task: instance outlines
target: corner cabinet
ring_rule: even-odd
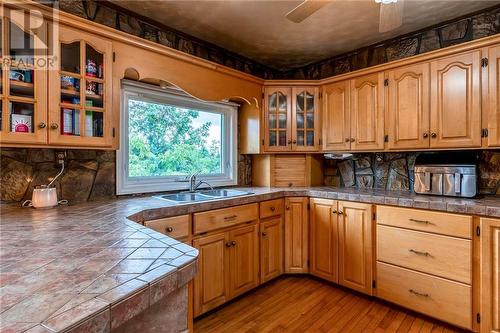
[[[500,333],[500,219],[495,219],[481,218],[480,222],[481,232],[480,248],[481,284],[481,333]]]
[[[44,22],[37,31],[37,36],[24,29],[24,17],[7,13],[10,9],[4,7],[5,17],[0,16],[0,53],[2,64],[0,75],[0,144],[10,144],[35,145],[47,143],[47,69],[39,66],[47,62],[33,60],[39,57],[44,57],[46,52],[42,40],[47,38],[48,24]],[[33,45],[32,49],[23,47],[19,49],[19,45]]]
[[[59,41],[55,48],[59,57],[59,70],[49,71],[49,145],[62,145],[92,147],[111,147],[116,129],[112,126],[112,45],[111,41],[101,38],[61,25],[59,29]]]
[[[319,95],[317,87],[266,87],[264,94],[264,138],[263,143],[265,152],[286,152],[295,151],[299,152],[318,151],[320,146],[319,119]]]

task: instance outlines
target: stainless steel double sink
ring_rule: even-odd
[[[155,196],[157,198],[173,202],[181,203],[190,202],[195,202],[213,200],[241,196],[245,195],[252,194],[252,192],[238,190],[228,189],[215,189],[211,190],[204,190],[193,192],[183,192],[165,195]]]

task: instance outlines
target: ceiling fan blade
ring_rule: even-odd
[[[404,0],[398,0],[397,2],[393,3],[386,4],[380,3],[379,26],[379,32],[381,33],[390,31],[399,27],[403,24],[403,16]]]
[[[327,0],[305,0],[292,10],[285,15],[290,20],[296,23],[300,23],[301,22],[320,9],[331,2]]]

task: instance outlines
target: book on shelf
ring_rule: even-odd
[[[61,118],[62,116],[61,123],[62,123],[61,134],[65,135],[69,135],[80,136],[80,111],[71,109],[63,108]]]

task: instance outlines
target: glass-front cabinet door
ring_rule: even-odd
[[[320,145],[320,136],[318,132],[319,124],[318,116],[319,116],[318,88],[314,87],[294,87],[292,90],[292,96],[293,100],[292,105],[292,150],[297,151],[317,151]]]
[[[264,126],[265,130],[264,137],[264,151],[289,151],[291,148],[291,94],[291,89],[289,88],[277,87],[265,88],[265,99]]]
[[[47,40],[47,25],[42,19],[32,15],[29,19],[34,20],[39,19],[41,23],[36,30],[36,37],[26,24],[23,15],[19,15],[19,11],[12,12],[4,6],[3,16],[0,16],[0,46],[2,70],[0,72],[0,143],[8,145],[13,144],[47,144],[47,74],[46,63],[38,58],[44,58],[47,49],[43,43]]]
[[[59,30],[60,39],[57,48],[60,61],[58,70],[51,71],[49,77],[50,96],[49,105],[49,144],[55,144],[90,147],[92,146],[101,147],[112,146],[113,129],[111,123],[112,81],[112,43],[107,40],[60,25]]]

